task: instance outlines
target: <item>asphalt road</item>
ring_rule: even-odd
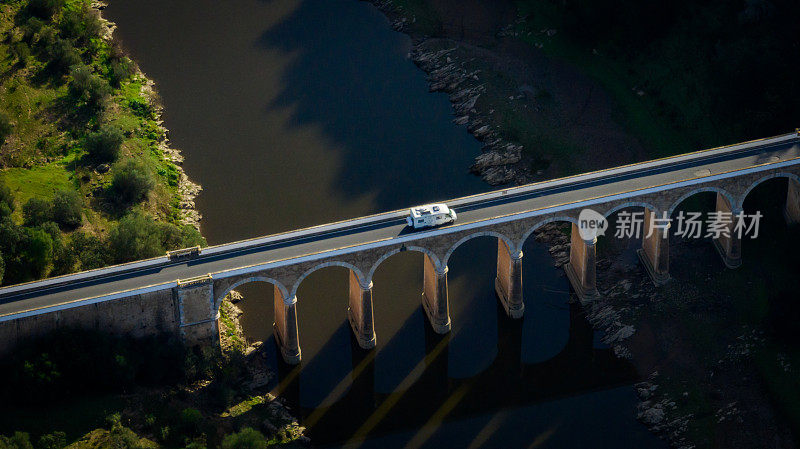
[[[667,184],[744,169],[763,164],[778,163],[800,157],[800,137],[794,134],[739,145],[685,155],[515,188],[511,188],[465,198],[444,201],[458,212],[458,220],[454,224],[432,230],[412,231],[405,223],[406,211],[397,211],[236,243],[206,248],[199,257],[184,262],[170,262],[166,257],[0,289],[0,317],[52,306],[175,281],[265,263],[303,257],[338,249],[376,243],[391,244],[393,240],[415,233],[456,231],[468,224],[531,211],[659,186],[668,190]]]

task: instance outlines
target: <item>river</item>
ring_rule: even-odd
[[[173,146],[184,151],[186,173],[205,189],[196,202],[203,216],[202,231],[212,245],[489,190],[489,186],[467,172],[481,145],[461,126],[455,125],[447,96],[429,93],[424,74],[409,60],[410,38],[392,31],[386,18],[371,4],[354,0],[172,0],[114,0],[103,14],[118,25],[116,35],[156,85],[165,106],[165,120]],[[255,284],[242,289],[243,325],[249,338],[266,340],[272,365],[280,374],[273,387],[293,404],[315,445],[327,447],[664,447],[634,419],[637,400],[630,384],[637,380],[632,365],[614,358],[569,299],[569,285],[562,270],[555,268],[546,247],[530,238],[524,248],[525,318],[516,322],[507,318],[498,305],[493,288],[496,240],[484,236],[460,246],[450,261],[449,286],[453,331],[443,338],[432,334],[421,310],[422,255],[402,252],[382,264],[374,277],[374,310],[378,347],[369,353],[353,345],[346,317],[347,270],[337,266],[315,272],[302,283],[298,293],[299,333],[304,362],[294,369],[278,362],[271,335],[271,289]]]

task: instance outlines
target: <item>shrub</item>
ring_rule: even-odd
[[[15,43],[12,48],[13,53],[18,58],[18,62],[22,67],[26,66],[30,57],[31,52],[29,46],[24,42],[20,41]]]
[[[111,125],[104,125],[100,127],[99,131],[91,134],[86,139],[86,148],[91,158],[97,162],[113,162],[117,160],[119,156],[121,147],[124,137],[121,130]]]
[[[5,264],[1,251],[0,253],[0,285],[2,285],[5,271]]]
[[[137,203],[145,199],[148,194],[155,184],[154,176],[151,170],[143,163],[137,160],[129,159],[115,167],[114,173],[110,189],[113,196],[120,205],[127,206]]]
[[[72,191],[65,191],[57,191],[54,197],[52,205],[52,216],[53,220],[64,227],[73,229],[79,226],[82,221],[82,217],[83,201],[81,196],[78,192]]]
[[[130,78],[135,72],[135,67],[132,61],[126,57],[111,62],[111,70],[109,75],[111,83],[114,87],[119,87],[122,82]]]
[[[81,44],[87,44],[91,39],[99,36],[102,30],[102,25],[97,15],[91,9],[88,4],[84,3],[80,9],[70,9],[64,12],[59,24],[59,28],[61,35],[68,39],[72,39]]]
[[[267,447],[267,441],[263,434],[254,429],[248,427],[243,429],[239,432],[228,435],[224,438],[221,444],[221,449],[263,449]]]
[[[7,137],[11,134],[13,130],[13,126],[11,121],[9,117],[4,113],[0,112],[0,145],[4,144]]]
[[[49,59],[48,67],[58,74],[65,74],[74,66],[78,65],[82,62],[79,54],[70,41],[57,38],[56,40],[48,44],[44,47],[43,52]]]
[[[70,94],[78,100],[83,102],[89,107],[96,110],[104,107],[111,93],[111,88],[108,82],[93,73],[89,67],[85,66],[74,67],[71,73],[72,79],[69,88]]]
[[[7,437],[0,435],[0,449],[33,449],[33,446],[30,441],[29,434],[22,432],[16,432],[13,436]]]
[[[23,41],[30,43],[34,41],[34,37],[46,26],[43,21],[37,18],[30,18],[24,23],[20,27],[22,33],[22,37]]]
[[[57,431],[51,434],[42,435],[39,440],[37,447],[39,449],[62,449],[67,446],[66,433]]]
[[[23,206],[23,218],[25,226],[39,226],[51,220],[52,218],[52,207],[51,203],[40,198],[30,198]]]

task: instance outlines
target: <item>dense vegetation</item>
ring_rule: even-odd
[[[170,249],[204,243],[196,229],[179,224],[178,168],[160,150],[166,136],[158,123],[158,107],[144,77],[137,70],[135,64],[104,36],[106,26],[87,0],[11,0],[0,5],[0,127],[0,284],[16,283],[159,255]]]
[[[800,118],[794,108],[800,89],[794,75],[800,67],[800,61],[795,57],[800,49],[800,29],[795,25],[800,18],[800,3],[790,0],[702,1],[640,2],[629,0],[518,0],[521,15],[526,17],[524,38],[542,45],[545,51],[578,64],[585,71],[599,79],[619,101],[624,118],[635,132],[658,154],[672,154],[789,132],[800,124]],[[552,35],[542,34],[543,29],[555,29],[559,33]]]

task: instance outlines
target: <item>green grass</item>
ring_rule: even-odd
[[[52,199],[54,192],[58,190],[74,190],[76,184],[73,178],[74,173],[68,169],[69,157],[62,160],[31,168],[10,168],[0,172],[0,181],[6,184],[14,194],[16,204],[15,217],[20,222],[22,206],[31,198]]]

